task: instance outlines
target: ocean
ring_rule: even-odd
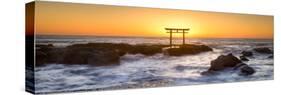
[[[115,89],[138,88],[170,86],[196,85],[199,84],[223,83],[232,82],[251,81],[266,80],[272,80],[274,77],[274,68],[273,59],[268,58],[269,54],[261,54],[254,52],[254,57],[249,57],[249,61],[244,62],[255,69],[257,71],[253,75],[247,76],[241,76],[234,70],[226,70],[219,72],[219,74],[211,76],[204,76],[199,73],[206,71],[210,66],[210,62],[219,56],[231,53],[238,58],[243,50],[251,50],[257,47],[267,47],[273,50],[273,39],[192,39],[186,38],[186,43],[207,45],[213,49],[213,51],[192,55],[178,56],[169,56],[161,54],[157,54],[152,56],[147,56],[140,54],[127,54],[121,57],[120,65],[114,66],[101,66],[97,67],[86,65],[66,65],[54,63],[51,63],[45,66],[35,67],[35,88],[37,93],[60,92],[86,90],[106,90]],[[169,44],[169,38],[138,37],[106,37],[84,36],[36,36],[36,44],[52,44],[57,47],[63,47],[75,44],[86,43],[126,43],[134,45],[139,44]],[[178,44],[182,44],[182,39],[173,39],[173,43]]]

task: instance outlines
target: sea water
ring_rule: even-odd
[[[196,84],[222,83],[229,82],[252,81],[263,80],[273,80],[274,70],[273,59],[268,58],[269,54],[261,54],[254,52],[254,57],[249,57],[250,61],[244,62],[256,70],[255,74],[248,76],[241,76],[234,70],[225,70],[220,72],[216,75],[208,76],[203,76],[199,73],[206,71],[210,66],[210,61],[215,59],[219,56],[223,54],[233,53],[237,58],[241,55],[240,53],[244,50],[251,50],[257,47],[267,47],[273,50],[273,40],[259,39],[187,39],[186,43],[199,44],[204,44],[213,48],[213,51],[193,55],[177,56],[176,57],[164,55],[160,53],[152,56],[147,56],[140,54],[127,54],[121,57],[120,65],[116,66],[101,66],[97,67],[85,65],[66,65],[55,63],[51,63],[45,66],[35,68],[35,88],[37,93],[59,92],[85,90],[105,90],[114,89],[137,88],[149,87],[170,86],[195,85]],[[70,36],[36,36],[36,43],[41,44],[52,44],[57,47],[63,47],[74,44],[83,43],[126,43],[134,45],[137,44],[169,44],[169,38],[137,37],[112,37]],[[182,44],[182,39],[176,39],[172,41],[177,44]]]

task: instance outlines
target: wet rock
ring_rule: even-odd
[[[249,56],[247,57],[252,56],[253,56],[253,53],[250,51],[243,51],[240,53],[244,56]]]
[[[197,54],[203,52],[212,51],[212,48],[209,47],[205,45],[195,45],[188,44],[181,46],[178,48],[170,48],[166,50],[168,55],[173,56],[178,56],[192,54]]]
[[[177,71],[183,71],[188,67],[186,66],[181,65],[174,67]]]
[[[114,65],[119,64],[120,58],[118,52],[112,49],[106,49],[97,47],[81,46],[72,46],[65,49],[67,49],[63,56],[61,63],[66,64],[85,64],[97,66]]]
[[[162,48],[164,47],[157,45],[135,45],[134,47],[133,45],[131,49],[129,49],[129,53],[132,54],[139,54],[137,53],[149,56],[152,55],[159,53],[162,53]]]
[[[204,71],[199,74],[206,76],[210,76],[218,74],[218,72],[210,70],[206,71]]]
[[[251,75],[255,73],[256,71],[251,67],[247,65],[244,65],[240,67],[240,75]]]
[[[34,65],[39,66],[46,64],[47,63],[52,63],[57,62],[61,55],[63,51],[63,50],[60,49],[62,48],[56,48],[51,44],[47,44],[49,45],[36,45],[36,52],[35,50],[36,58],[36,64]]]
[[[267,57],[271,59],[273,58],[273,55],[271,55],[269,56]]]
[[[148,56],[150,56],[159,53],[163,53],[163,49],[164,47],[168,47],[168,45],[156,45],[158,44],[150,45],[132,45],[120,43],[90,43],[86,44],[75,44],[70,46],[64,47],[55,47],[51,44],[47,45],[36,45],[36,65],[41,66],[39,65],[51,63],[68,64],[85,64],[97,66],[115,65],[119,64],[120,58],[120,57],[125,55],[126,54],[142,54]],[[209,47],[204,45],[183,45],[185,46],[181,46],[179,50],[169,50],[170,55],[194,54],[206,51],[210,51],[213,50]]]
[[[212,61],[211,62],[211,67],[206,71],[201,73],[201,75],[213,75],[217,73],[215,72],[222,71],[225,69],[229,68],[233,68],[233,70],[239,70],[241,75],[251,75],[255,73],[255,70],[251,67],[246,64],[241,62],[238,58],[234,56],[231,53],[227,55],[222,55],[220,56],[216,59]]]
[[[103,49],[113,49],[118,52],[119,55],[122,56],[128,53],[131,54],[141,54],[146,55],[148,56],[153,55],[157,53],[162,53],[162,49],[163,47],[167,47],[169,45],[132,45],[121,43],[89,43],[87,44],[79,44],[73,45],[74,47],[77,46],[96,48]]]
[[[238,64],[232,69],[236,70],[241,69],[239,68],[243,66],[248,64],[243,63],[240,63]]]
[[[244,56],[240,56],[240,60],[245,61],[249,61],[249,59],[248,59]]]
[[[259,53],[266,54],[272,54],[274,52],[268,48],[264,47],[261,48],[254,48],[254,52],[255,51]]]
[[[53,44],[43,45],[45,44],[38,44],[37,46],[36,44],[36,49],[42,51],[49,51],[53,49],[51,48],[54,48]]]
[[[42,65],[45,63],[46,63],[47,59],[47,54],[41,51],[36,51],[36,64],[37,66]]]
[[[228,67],[233,67],[237,65],[238,63],[242,63],[241,62],[238,58],[234,56],[230,53],[231,54],[226,55],[222,55],[220,56],[216,59],[211,61],[211,67],[208,69],[211,70],[216,71],[224,69]]]

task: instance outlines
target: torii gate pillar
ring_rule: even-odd
[[[172,33],[181,33],[183,34],[183,46],[185,43],[185,33],[189,33],[187,31],[191,30],[188,28],[165,28],[165,30],[169,31],[166,33],[170,33],[170,46],[172,46]],[[174,31],[175,31],[176,32],[174,32]]]

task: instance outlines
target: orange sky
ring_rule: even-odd
[[[102,5],[87,4],[67,3],[50,2],[36,1],[35,18],[35,30],[37,35],[85,35],[108,36],[135,36],[158,37],[167,37],[169,36],[164,29],[165,27],[182,28],[190,28],[189,34],[186,36],[194,38],[266,38],[273,39],[273,16],[254,15],[221,13],[210,12],[206,12],[183,10],[160,9],[154,8],[126,7]]]

